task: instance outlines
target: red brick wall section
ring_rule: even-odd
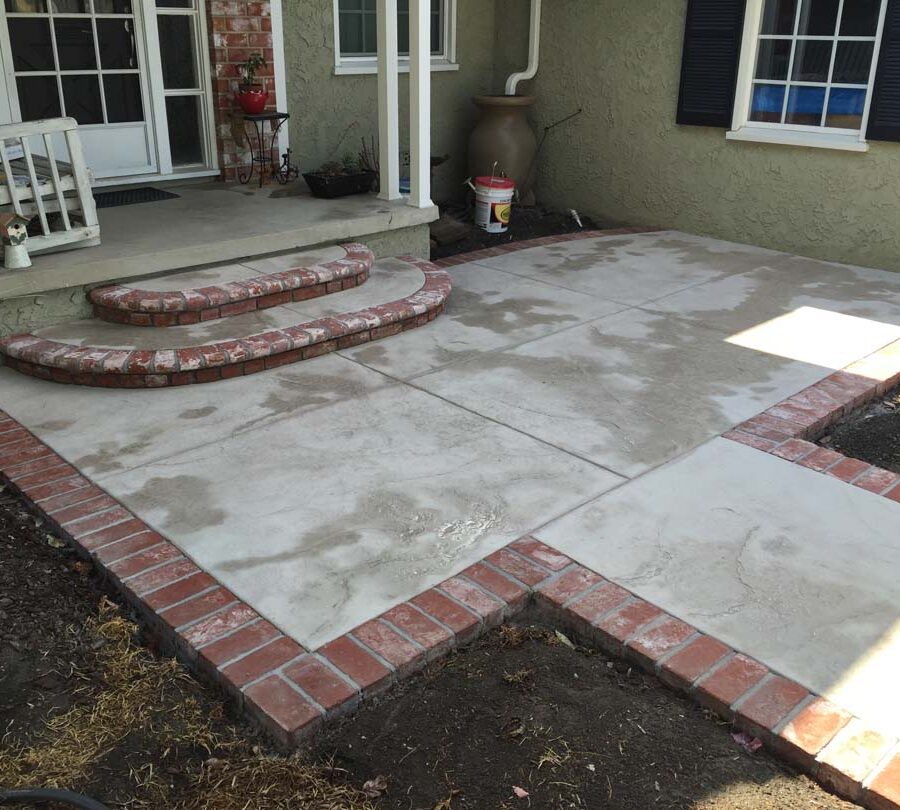
[[[262,53],[269,66],[258,71],[259,80],[270,93],[268,109],[277,109],[274,73],[270,2],[266,0],[209,0],[207,5],[208,25],[213,91],[213,103],[217,148],[223,181],[235,181],[241,169],[249,166],[249,154],[244,136],[240,108],[234,97],[238,87],[240,74],[238,66],[254,52]]]

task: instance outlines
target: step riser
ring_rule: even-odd
[[[345,258],[310,267],[300,267],[276,273],[249,277],[243,280],[171,292],[164,292],[120,286],[103,287],[92,290],[89,296],[96,317],[116,324],[153,327],[167,327],[193,324],[314,298],[359,286],[367,280],[374,263],[374,254],[364,245],[354,243],[341,246],[345,253]]]
[[[291,350],[264,358],[228,364],[220,367],[168,374],[127,375],[76,373],[60,369],[50,368],[8,358],[5,364],[25,375],[59,383],[94,387],[134,389],[139,388],[159,388],[208,383],[254,374],[322,356],[337,350],[345,349],[388,337],[426,325],[444,312],[442,306],[424,315],[418,316],[398,323],[315,344],[305,349]]]
[[[167,327],[194,324],[293,303],[306,301],[357,287],[365,283],[369,277],[369,270],[364,270],[342,280],[327,282],[294,290],[270,294],[260,297],[192,311],[159,313],[137,312],[94,305],[93,310],[95,317],[108,322],[124,325],[154,327]]]
[[[0,352],[6,365],[30,376],[59,383],[108,388],[156,388],[213,382],[261,372],[395,335],[427,324],[441,314],[451,291],[449,274],[430,263],[410,257],[400,259],[421,271],[425,282],[418,291],[401,299],[360,310],[230,340],[178,349],[119,349],[71,345],[33,335],[20,335],[0,340]]]

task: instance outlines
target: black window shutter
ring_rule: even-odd
[[[869,140],[900,141],[900,0],[888,0],[884,29],[873,91],[867,134]]]
[[[731,124],[742,39],[746,0],[688,0],[677,119],[677,124],[730,128]]]

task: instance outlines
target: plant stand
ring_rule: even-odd
[[[288,153],[283,162],[279,162],[273,155],[278,134],[283,125],[290,117],[288,113],[273,111],[254,115],[248,114],[243,115],[244,127],[251,155],[250,169],[248,173],[240,172],[237,179],[243,184],[249,183],[258,169],[259,179],[259,188],[263,186],[267,173],[281,184],[287,183],[290,178],[291,170]],[[269,132],[266,131],[266,122],[269,122]],[[248,123],[252,125],[252,131],[247,127]]]

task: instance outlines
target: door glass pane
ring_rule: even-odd
[[[836,31],[839,0],[803,0],[798,31],[798,35],[822,36],[834,36]]]
[[[138,74],[106,74],[103,79],[108,121],[114,123],[144,121],[141,94],[140,79]]]
[[[59,18],[54,20],[54,26],[60,70],[80,70],[96,68],[93,27],[90,19]]]
[[[750,120],[758,122],[780,123],[784,104],[785,86],[781,85],[767,85],[755,84],[753,90],[751,105]]]
[[[49,22],[47,19],[12,18],[8,20],[14,70],[19,71],[55,70]]]
[[[802,40],[797,40],[792,77],[795,81],[812,82],[827,82],[830,67],[833,45],[832,41]]]
[[[193,25],[192,17],[184,15],[163,15],[158,16],[163,81],[165,89],[192,89],[198,87],[195,67]]]
[[[837,47],[833,82],[844,84],[868,84],[870,71],[873,56],[874,42],[854,42],[840,42]]]
[[[86,14],[90,13],[90,9],[89,0],[50,0],[51,12],[59,14]]]
[[[100,19],[96,20],[98,41],[102,69],[133,69],[138,67],[134,29],[134,22],[130,19]]]
[[[66,115],[73,117],[82,125],[103,123],[103,118],[98,75],[66,75],[61,78]]]
[[[789,124],[812,126],[820,126],[821,122],[826,90],[821,87],[792,87],[789,93],[786,118],[785,122]]]
[[[8,13],[46,13],[46,5],[44,0],[5,0],[5,8]]]
[[[854,2],[845,2],[842,17],[840,36],[875,36],[877,32],[877,25],[880,12],[881,0],[854,0]]]
[[[792,43],[790,39],[779,39],[775,40],[760,40],[756,79],[778,80],[783,81],[787,78]]]
[[[171,96],[166,98],[166,106],[168,122],[170,148],[173,165],[177,166],[204,162],[201,134],[201,118],[199,106],[199,98],[195,96]]]
[[[160,8],[193,8],[193,4],[192,0],[157,0],[156,5]]]
[[[763,16],[761,31],[763,35],[776,35],[793,34],[796,14],[797,0],[766,0]]]
[[[57,81],[54,76],[18,76],[16,80],[21,116],[23,121],[30,121],[61,116],[61,108],[59,100]]]
[[[862,119],[866,96],[866,91],[862,89],[833,88],[831,92],[826,120],[826,126],[858,130],[862,125]]]
[[[133,9],[131,0],[94,0],[95,13],[102,14],[133,14]]]

